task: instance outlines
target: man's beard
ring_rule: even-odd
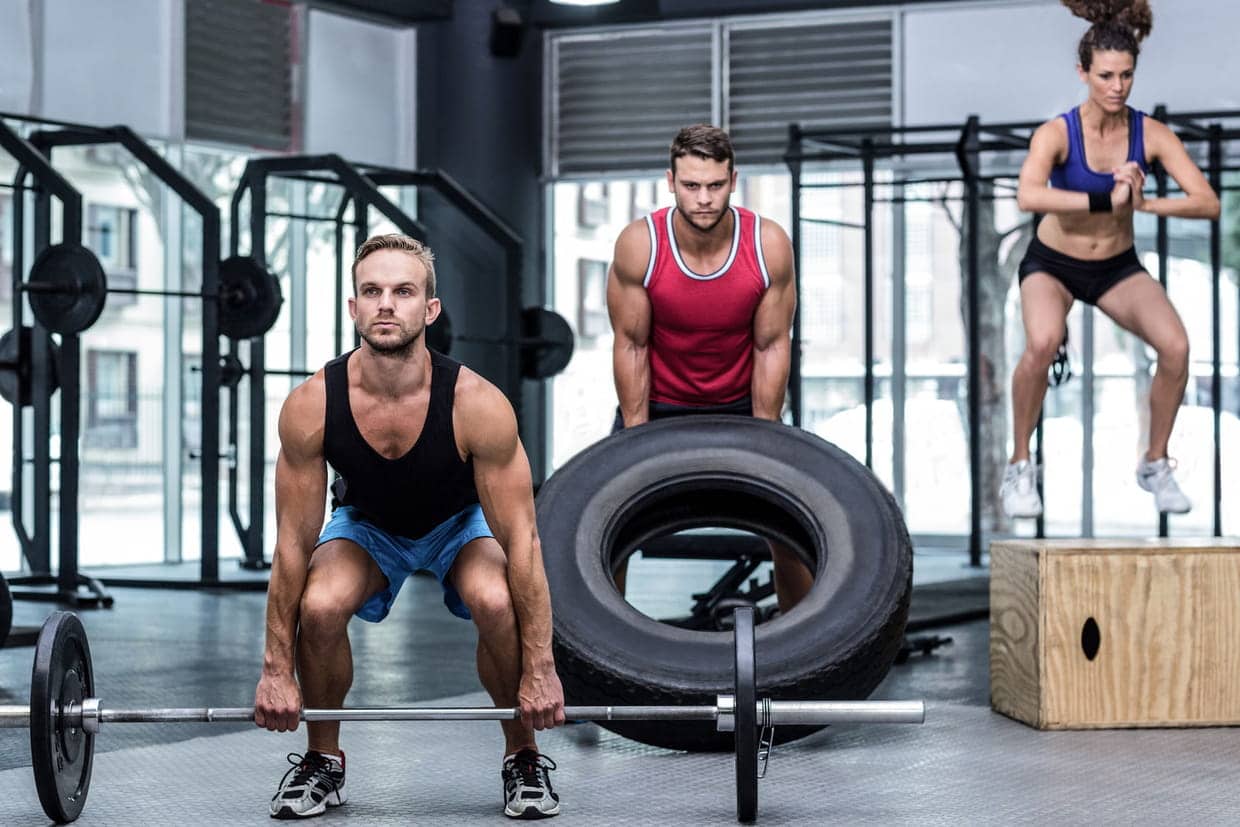
[[[401,328],[402,335],[397,339],[379,339],[358,327],[358,334],[374,352],[382,356],[403,357],[409,354],[424,331],[425,327],[411,331]]]
[[[688,224],[696,230],[703,233],[709,233],[714,230],[729,212],[730,203],[730,199],[722,205],[717,215],[709,226],[703,226],[697,222],[699,218],[686,210],[677,201],[677,209],[681,212],[682,216]]]

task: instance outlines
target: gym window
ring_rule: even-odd
[[[84,441],[89,447],[103,449],[133,449],[137,447],[137,353],[129,351],[99,350],[87,350],[87,414]]]
[[[595,228],[607,223],[609,216],[609,197],[608,184],[604,182],[591,182],[582,186],[579,191],[578,210],[578,225],[584,228]]]
[[[109,288],[136,288],[137,241],[136,237],[137,211],[126,207],[102,204],[89,204],[87,212],[87,246],[96,253],[106,273]],[[130,294],[110,294],[107,301],[107,308],[135,304],[137,297]]]
[[[606,285],[609,262],[591,259],[579,259],[578,264],[578,337],[593,339],[609,333],[609,322],[606,304]]]

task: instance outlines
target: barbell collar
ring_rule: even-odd
[[[728,695],[721,695],[717,697],[716,705],[717,709],[716,728],[718,732],[733,732],[735,729],[735,697]]]

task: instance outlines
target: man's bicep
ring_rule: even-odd
[[[645,289],[641,284],[627,280],[618,273],[613,265],[609,273],[607,292],[608,310],[614,333],[619,337],[643,345],[649,335],[650,315],[649,299]]]
[[[307,525],[321,525],[326,495],[327,471],[322,442],[323,434],[322,424],[313,416],[314,403],[303,396],[290,396],[281,412],[279,423],[280,448],[275,469],[275,488],[277,521],[300,534],[307,532]]]
[[[769,289],[757,309],[754,319],[754,346],[759,350],[764,350],[790,334],[792,319],[789,305],[779,294],[787,291],[773,287]]]
[[[532,477],[528,460],[519,440],[514,433],[511,441],[502,446],[493,444],[490,449],[474,456],[475,483],[487,522],[507,550],[507,541],[522,524],[533,522]]]

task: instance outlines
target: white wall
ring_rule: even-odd
[[[30,107],[34,76],[33,67],[33,40],[29,0],[0,0],[0,111],[28,112]]]
[[[122,3],[93,0],[42,0],[41,100],[35,103],[44,117],[98,125],[126,124],[143,136],[176,137],[181,130],[183,106],[179,92],[182,61],[183,26],[180,0],[126,0]]]
[[[364,161],[413,168],[415,161],[415,98],[416,50],[415,30],[391,28],[312,9],[309,15],[306,77],[305,124],[305,149],[309,153],[336,152],[353,161]]]
[[[1034,0],[991,5],[955,4],[903,12],[904,59],[902,85],[903,122],[907,124],[952,123],[975,113],[990,121],[1049,118],[1083,100],[1084,94],[1075,69],[1077,44],[1088,24],[1072,15],[1056,0]],[[1240,30],[1240,4],[1230,0],[1151,0],[1155,16],[1153,32],[1143,44],[1131,104],[1146,111],[1163,102],[1173,111],[1240,108],[1240,51],[1235,47]]]

